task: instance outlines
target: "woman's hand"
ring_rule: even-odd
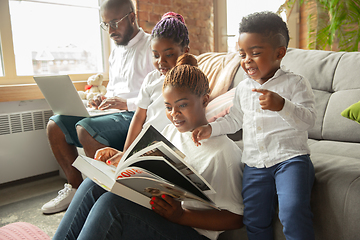
[[[103,110],[108,109],[115,109],[124,110],[128,110],[127,105],[127,100],[119,97],[110,97],[112,98],[107,98],[101,102],[100,106],[99,104],[99,109]]]
[[[180,219],[184,212],[184,210],[181,205],[181,202],[174,199],[168,195],[163,194],[161,197],[152,197],[150,203],[152,207],[152,210],[168,220],[175,223],[179,223]]]
[[[96,151],[94,159],[97,160],[105,162],[108,165],[112,165],[117,166],[120,161],[121,157],[123,156],[123,152],[120,151],[112,148],[110,147],[106,147]]]

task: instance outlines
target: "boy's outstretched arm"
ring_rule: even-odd
[[[197,128],[192,131],[192,139],[196,145],[197,146],[201,145],[200,140],[207,139],[211,136],[212,130],[210,124],[206,124],[208,125],[204,125]]]

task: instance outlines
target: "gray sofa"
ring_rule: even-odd
[[[360,240],[360,125],[356,122],[343,117],[339,114],[346,108],[360,100],[360,53],[336,52],[312,50],[289,49],[282,63],[288,69],[304,76],[309,80],[313,89],[316,99],[317,118],[315,127],[310,130],[308,143],[311,149],[311,156],[315,169],[315,175],[316,179],[313,188],[311,200],[315,233],[317,240]],[[245,227],[241,229],[223,232],[218,238],[222,240],[230,240],[234,239],[241,240],[247,239]],[[274,217],[275,239],[285,239],[279,219]],[[242,77],[243,71],[240,67],[234,79],[235,85]]]

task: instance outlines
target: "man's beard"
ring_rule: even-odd
[[[131,25],[129,21],[128,20],[128,25],[126,27],[126,31],[122,36],[122,38],[120,42],[118,42],[114,40],[115,44],[119,46],[126,46],[129,42],[130,41],[132,36],[134,32],[134,30]],[[113,36],[120,36],[115,34],[114,34]]]

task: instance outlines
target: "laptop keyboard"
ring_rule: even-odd
[[[105,111],[107,110],[102,110],[91,108],[87,108],[87,111],[90,113],[100,113]]]
[[[94,114],[109,113],[113,113],[120,112],[120,110],[116,109],[111,109],[101,110],[93,108],[87,108],[87,110],[89,113],[90,114]]]

